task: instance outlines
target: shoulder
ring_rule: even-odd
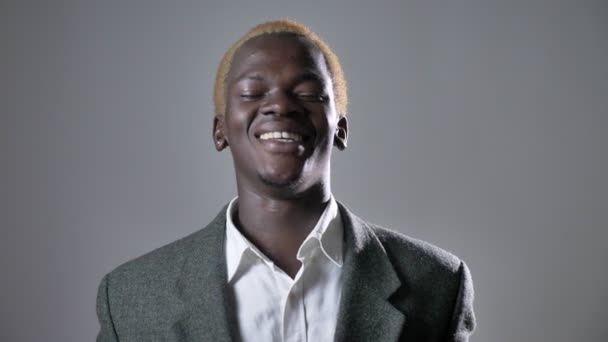
[[[461,266],[462,262],[457,256],[433,244],[406,235],[399,232],[365,220],[356,215],[342,203],[339,203],[343,223],[346,227],[350,226],[356,231],[360,232],[361,240],[376,240],[382,247],[385,253],[388,257],[395,267],[405,267],[427,273],[433,271],[451,273],[457,272]]]
[[[97,300],[97,310],[102,329],[100,336],[110,335],[118,333],[128,337],[131,333],[159,331],[165,329],[167,323],[178,317],[183,308],[182,300],[176,300],[183,295],[184,283],[189,283],[193,264],[201,274],[211,269],[216,270],[221,263],[221,254],[223,250],[224,230],[225,223],[222,219],[223,210],[208,226],[185,237],[154,250],[119,266],[104,277],[99,285]],[[203,277],[196,280],[214,282],[217,278],[207,279]],[[137,335],[137,340],[150,340]]]
[[[474,289],[472,279],[467,265],[457,256],[435,245],[368,222],[367,227],[381,244],[397,275],[404,286],[402,292],[396,292],[394,303],[404,312],[408,312],[408,308],[421,317],[421,321],[417,323],[411,322],[412,327],[418,324],[425,326],[429,322],[445,322],[446,329],[451,341],[465,341],[475,328],[475,316],[473,312]],[[429,326],[437,326],[433,323]]]
[[[410,264],[415,263],[417,267],[427,272],[435,270],[451,273],[457,272],[462,262],[460,258],[453,254],[433,244],[405,235],[394,230],[377,225],[369,222],[368,226],[372,231],[384,248],[388,256],[397,264],[406,263]]]
[[[344,222],[360,232],[368,240],[375,240],[380,246],[400,278],[412,286],[425,286],[429,285],[447,287],[453,290],[460,282],[463,273],[468,271],[463,261],[452,253],[433,244],[406,235],[399,232],[362,219],[355,215],[346,207],[340,203],[341,211]]]
[[[159,278],[163,275],[176,271],[188,255],[193,246],[194,242],[203,231],[198,231],[176,241],[170,243],[124,263],[110,272],[108,277],[114,280],[121,279],[132,282],[138,279],[145,281],[152,277]]]
[[[473,311],[474,290],[472,280],[466,264],[455,255],[435,245],[361,219],[340,204],[341,212],[346,232],[352,231],[355,237],[355,249],[362,245],[373,246],[380,258],[376,258],[372,267],[387,261],[391,264],[389,271],[385,266],[383,271],[393,273],[401,284],[391,296],[391,302],[410,320],[402,334],[413,336],[426,335],[453,341],[466,341],[475,327],[475,317]]]
[[[223,243],[223,225],[222,216],[225,211],[224,209],[209,225],[180,239],[165,245],[127,262],[117,267],[106,276],[108,284],[115,288],[131,289],[154,286],[158,287],[167,286],[173,286],[176,279],[180,274],[186,261],[194,252],[207,249],[218,249],[218,244]]]
[[[437,300],[450,302],[456,298],[458,302],[465,302],[471,309],[474,294],[473,283],[469,269],[464,261],[452,253],[432,244],[374,224],[368,225],[382,245],[389,260],[402,282],[406,283],[412,292],[432,294]]]

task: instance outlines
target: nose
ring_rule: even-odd
[[[292,115],[300,111],[300,106],[296,102],[292,95],[282,90],[275,90],[270,93],[266,96],[265,100],[260,109],[261,113],[265,115],[275,115],[279,116],[286,115]]]

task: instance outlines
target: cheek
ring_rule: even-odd
[[[318,137],[318,144],[323,147],[323,151],[330,150],[333,145],[334,139],[334,134],[336,129],[337,123],[335,120],[324,120],[323,122],[319,122],[316,124]]]
[[[244,108],[229,108],[228,106],[226,113],[226,128],[228,137],[234,140],[242,139],[247,138],[248,134],[248,130],[255,115],[252,115],[253,111],[248,111]]]
[[[322,121],[319,121],[318,125],[319,131],[322,131],[325,135],[329,137],[333,136],[337,127],[337,118],[332,117],[330,118],[325,118],[324,117]]]

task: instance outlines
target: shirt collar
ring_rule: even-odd
[[[332,194],[329,202],[320,217],[315,226],[300,246],[297,253],[298,260],[302,261],[310,255],[318,246],[323,255],[337,266],[341,267],[343,263],[343,227],[337,204]],[[274,263],[265,255],[238,230],[233,220],[233,216],[236,212],[238,196],[230,201],[226,213],[226,250],[227,276],[229,283],[235,275],[240,265],[246,262],[245,254],[255,255],[270,266]]]

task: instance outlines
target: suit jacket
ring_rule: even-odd
[[[443,341],[466,342],[475,325],[473,306],[473,286],[468,267],[455,256],[427,243],[407,237],[364,221],[339,204],[344,226],[345,251],[343,271],[344,285],[334,341],[413,341],[420,342]],[[237,329],[235,315],[226,293],[227,275],[224,249],[225,229],[225,207],[208,226],[188,236],[120,266],[105,276],[100,284],[97,300],[97,312],[101,328],[97,338],[97,342],[124,341],[142,342],[161,341],[234,341]]]

